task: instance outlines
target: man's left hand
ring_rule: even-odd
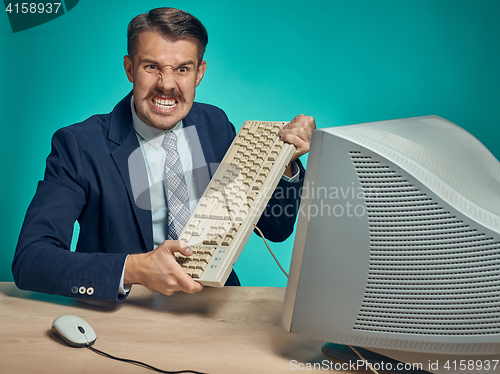
[[[311,139],[313,130],[316,129],[315,121],[313,117],[302,114],[295,117],[289,124],[285,125],[279,134],[281,139],[296,146],[296,150],[284,174],[290,178],[292,175],[292,170],[291,166],[292,162],[305,153],[309,152]]]

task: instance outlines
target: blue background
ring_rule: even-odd
[[[315,116],[318,128],[425,115],[439,115],[468,130],[500,158],[499,134],[500,90],[500,2],[495,0],[426,0],[260,1],[109,1],[83,0],[70,12],[50,22],[29,30],[12,34],[6,13],[0,15],[1,138],[1,222],[0,281],[12,281],[10,265],[26,209],[44,172],[45,159],[50,150],[50,139],[56,129],[82,120],[96,113],[107,113],[131,88],[121,64],[126,53],[126,26],[134,16],[159,6],[171,6],[183,9],[197,16],[209,30],[209,42],[206,55],[208,70],[197,92],[197,100],[222,107],[238,129],[245,120],[289,120],[301,113]],[[236,269],[244,285],[263,286],[285,286],[286,280],[261,242],[254,234],[236,265]],[[271,246],[288,269],[294,237],[285,242]]]

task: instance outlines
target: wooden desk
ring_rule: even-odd
[[[221,289],[206,288],[203,292],[193,295],[179,293],[168,297],[135,285],[124,303],[110,303],[103,307],[68,298],[18,290],[13,283],[0,283],[0,373],[65,373],[106,373],[147,373],[151,371],[137,366],[105,358],[85,348],[72,348],[56,340],[50,332],[51,324],[56,317],[65,314],[72,314],[82,317],[94,328],[97,338],[94,347],[116,356],[145,362],[164,370],[195,370],[213,374],[229,373],[234,374],[287,373],[300,371],[291,369],[291,359],[303,363],[321,362],[324,358],[320,350],[323,342],[288,333],[281,325],[281,317],[285,288],[226,287]]]

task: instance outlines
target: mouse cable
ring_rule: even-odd
[[[121,358],[114,356],[99,350],[89,345],[85,347],[96,353],[105,357],[133,364],[144,367],[144,368],[148,369],[162,373],[171,374],[189,373],[196,374],[206,374],[201,372],[189,370],[173,371],[165,371],[154,367],[145,363],[138,361]]]
[[[255,229],[257,230],[264,241],[265,244],[272,256],[281,270],[288,279],[288,275],[287,273],[283,268],[274,254],[268,244],[264,235],[260,229],[255,225]]]

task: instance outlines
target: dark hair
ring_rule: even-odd
[[[140,14],[132,19],[128,26],[127,35],[127,52],[132,61],[136,51],[137,40],[141,32],[146,31],[156,32],[166,39],[173,41],[184,39],[194,39],[198,45],[198,64],[202,61],[206,46],[208,42],[208,35],[206,30],[202,23],[195,17],[184,11],[173,8],[164,7],[153,9],[147,13]]]

